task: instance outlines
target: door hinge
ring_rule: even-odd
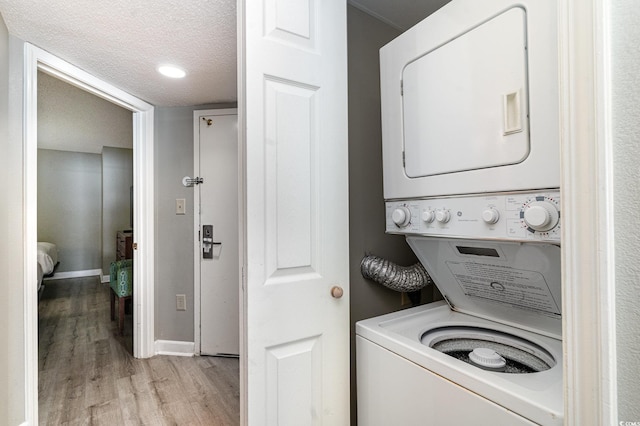
[[[198,241],[201,241],[201,234],[200,236],[201,232],[200,229],[199,231],[198,229]]]

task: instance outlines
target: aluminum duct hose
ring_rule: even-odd
[[[361,272],[363,276],[396,291],[403,292],[411,292],[419,290],[431,283],[431,279],[427,272],[420,262],[412,266],[406,267],[401,266],[380,257],[370,255],[364,257],[361,262]]]

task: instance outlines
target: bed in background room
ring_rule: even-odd
[[[38,269],[37,273],[38,279],[37,286],[39,293],[42,288],[42,284],[44,277],[49,277],[54,275],[56,267],[59,263],[58,258],[58,250],[55,244],[47,242],[37,242],[37,259]]]

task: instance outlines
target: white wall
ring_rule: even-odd
[[[620,0],[611,2],[612,62],[612,109],[614,148],[614,204],[616,273],[616,294],[618,401],[619,421],[640,421],[640,255],[640,107],[638,103],[640,96],[640,82],[638,75],[640,68],[640,9],[636,0]]]
[[[7,141],[9,136],[8,127],[9,103],[9,35],[4,21],[0,14],[0,141]],[[4,345],[0,352],[0,384],[9,383],[9,371],[7,367],[10,355],[11,345]],[[0,385],[0,422],[7,417],[9,409],[8,399],[11,392],[8,386]],[[9,308],[13,302],[9,297],[1,297],[0,302],[0,324],[10,324]],[[5,241],[8,231],[6,225],[9,218],[10,212],[5,203],[0,203],[0,224],[3,228],[0,234],[0,241]],[[0,155],[0,193],[5,194],[9,184],[5,170],[6,163]],[[5,257],[10,249],[9,245],[4,242],[0,244],[0,267],[3,271],[7,266]],[[9,342],[9,327],[4,326],[0,328],[0,342]]]
[[[0,269],[2,273],[2,297],[0,297],[0,311],[4,321],[1,327],[3,335],[2,346],[0,350],[0,378],[0,424],[17,425],[25,421],[24,297],[24,219],[23,190],[22,125],[23,89],[23,42],[9,35],[9,56],[3,55],[1,63],[4,70],[8,61],[9,73],[8,98],[1,89],[3,105],[8,101],[8,139],[3,139],[2,152],[0,156],[0,192],[4,198],[0,206],[0,224],[2,231],[0,235]],[[6,37],[3,32],[4,26],[0,24],[0,51],[6,47]],[[5,73],[0,81],[0,87],[6,87]],[[3,119],[6,123],[6,106],[2,105]]]

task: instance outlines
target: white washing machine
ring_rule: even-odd
[[[444,296],[445,300],[358,322],[356,328],[358,419],[360,425],[464,425],[468,424],[523,425],[528,424],[559,425],[563,424],[563,366],[561,333],[560,248],[557,243],[546,241],[529,242],[432,237],[409,235],[407,240]]]

